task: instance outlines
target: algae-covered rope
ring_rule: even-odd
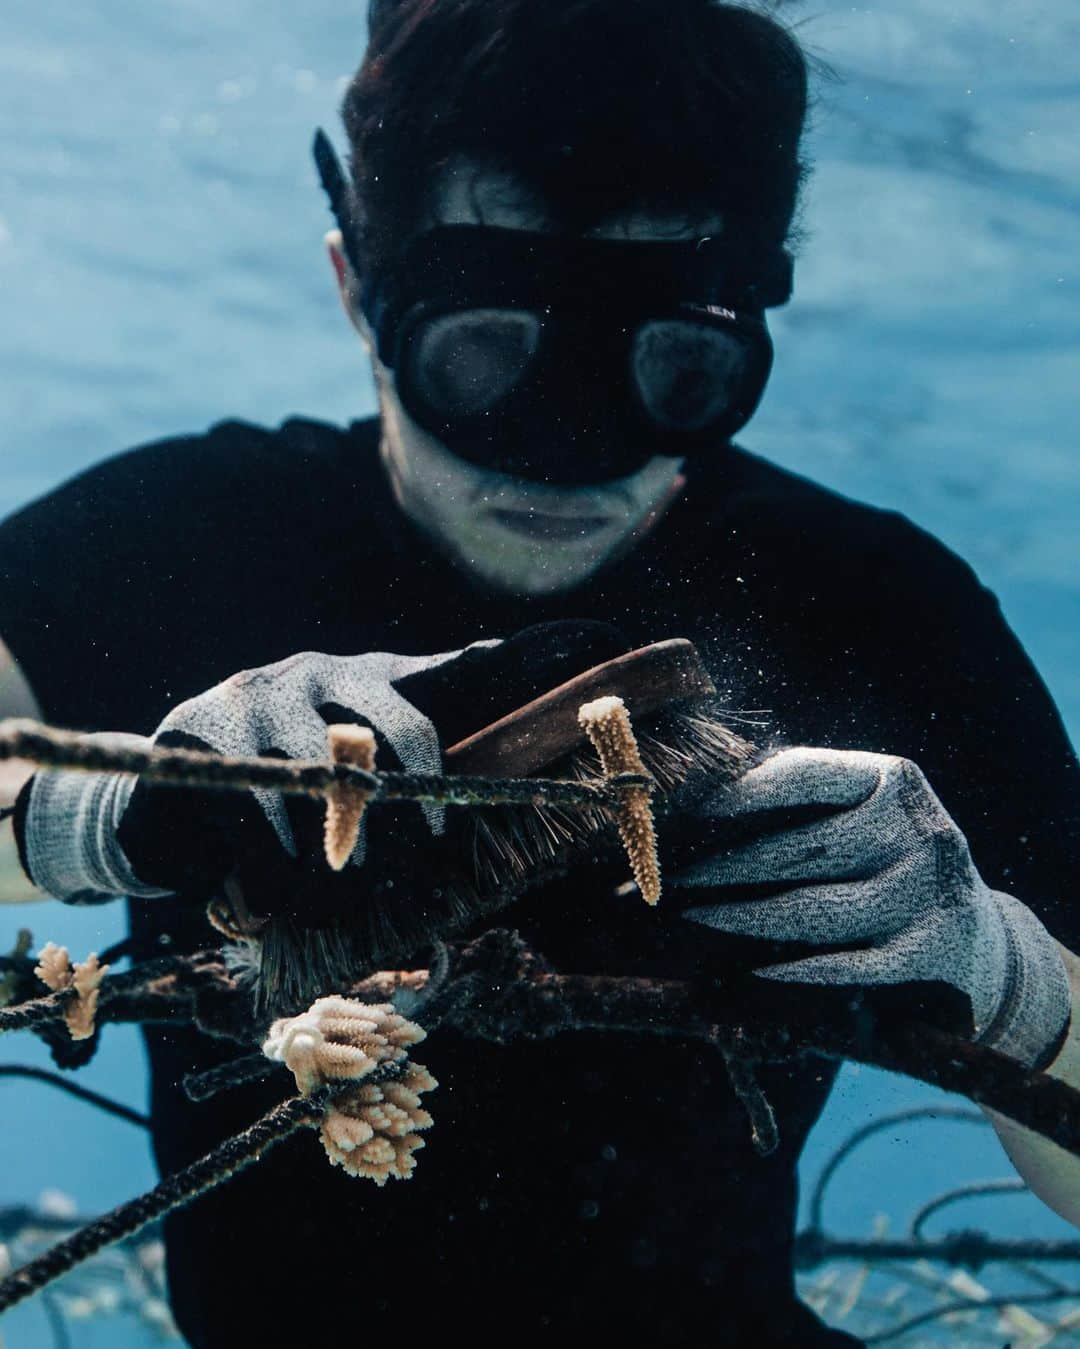
[[[1080,1152],[1080,1092],[1044,1074],[1032,1072],[998,1052],[927,1025],[871,1028],[825,1007],[820,1017],[802,1016],[791,1026],[773,1021],[768,1005],[725,1007],[718,991],[690,982],[639,977],[559,975],[512,933],[495,931],[446,954],[437,984],[467,981],[484,991],[477,1001],[454,1006],[447,1019],[462,1033],[503,1044],[585,1030],[645,1034],[704,1041],[725,1057],[735,1090],[749,1115],[758,1151],[767,1152],[778,1142],[771,1110],[753,1075],[754,1066],[809,1054],[835,1059],[850,1059],[895,1071],[985,1104],[1073,1152]],[[133,1234],[148,1222],[192,1200],[258,1159],[270,1146],[305,1125],[318,1123],[331,1097],[324,1088],[309,1096],[287,1101],[189,1167],[77,1233],[0,1283],[0,1312],[41,1289],[107,1245]],[[215,1000],[219,1015],[238,999],[248,1009],[251,1002],[230,977],[217,953],[171,958],[149,963],[151,990],[139,970],[115,977],[117,1012],[143,1020],[149,998],[158,1016],[171,1005],[174,1023],[197,1014],[192,992]],[[440,989],[429,1001],[431,971],[378,972],[347,989],[351,1001],[385,1000],[404,988],[420,999],[417,1011],[421,1025],[438,1004]],[[196,1097],[264,1075],[255,1055],[245,1055],[186,1084]],[[257,1028],[248,1026],[248,1045]]]
[[[475,1005],[454,1008],[447,1019],[462,1033],[503,1043],[582,1030],[644,1034],[703,1040],[746,1061],[771,1062],[808,1053],[860,1062],[902,1074],[979,1102],[1080,1156],[1080,1090],[954,1033],[916,1022],[906,1028],[877,1026],[872,1034],[803,1014],[792,1025],[740,1006],[722,1010],[711,1004],[716,992],[694,982],[614,975],[560,975],[542,963],[528,967],[529,951],[514,934],[494,928],[474,942],[452,947],[452,965],[446,983],[474,976],[487,994]],[[252,1020],[251,995],[234,981],[217,951],[166,957],[104,979],[98,1021],[193,1023],[209,1033],[250,1047],[261,1030]],[[389,1001],[400,988],[422,997],[429,982],[427,970],[377,972],[344,990],[345,996],[362,1001]],[[0,1031],[33,1028],[63,1017],[64,995],[52,995],[0,1010]],[[736,1064],[736,1085],[761,1137],[769,1138],[768,1118]],[[502,986],[507,943],[517,949],[522,965],[505,984],[510,1001],[490,996],[493,986]],[[214,1092],[225,1084],[236,1063],[206,1084]]]
[[[143,961],[130,970],[108,976],[101,984],[97,1018],[99,1024],[111,1021],[138,1022],[192,1020],[195,1000],[201,990],[243,1002],[222,965],[219,952],[208,951],[189,956],[170,955]],[[78,995],[72,987],[56,993],[47,993],[0,1009],[0,1033],[28,1029],[36,1031],[62,1020],[68,1003]]]
[[[652,785],[650,777],[640,774],[622,774],[596,784],[537,778],[511,779],[367,770],[349,764],[264,757],[230,757],[208,751],[155,747],[140,748],[62,730],[29,719],[0,720],[0,760],[18,758],[46,767],[90,771],[132,773],[164,784],[244,790],[260,788],[324,799],[343,781],[365,791],[371,801],[406,800],[452,806],[542,805],[576,807],[618,804],[623,792]]]
[[[273,1108],[242,1132],[224,1141],[205,1156],[159,1183],[153,1189],[98,1218],[0,1281],[0,1314],[30,1297],[106,1247],[129,1237],[156,1219],[187,1204],[221,1184],[260,1159],[271,1148],[305,1126],[317,1123],[331,1094],[324,1089],[307,1097],[294,1097]]]
[[[211,1069],[185,1075],[181,1083],[184,1093],[191,1102],[207,1101],[222,1091],[260,1081],[274,1073],[277,1066],[260,1051],[225,1062]]]

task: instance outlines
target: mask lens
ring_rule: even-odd
[[[482,415],[506,398],[522,381],[539,346],[541,327],[540,316],[525,310],[479,309],[441,315],[426,322],[411,348],[411,373],[417,390],[433,411],[449,417]]]
[[[659,429],[683,432],[700,431],[725,415],[737,401],[745,383],[749,363],[746,342],[735,332],[717,325],[685,319],[655,319],[640,325],[631,348],[631,369],[645,411]]]

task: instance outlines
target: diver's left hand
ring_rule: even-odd
[[[1070,1014],[1069,984],[1058,949],[1035,915],[1016,899],[990,889],[977,872],[965,838],[914,763],[901,758],[856,751],[796,747],[776,752],[732,783],[714,790],[700,809],[722,835],[734,825],[753,829],[751,840],[720,851],[669,878],[678,886],[791,885],[767,898],[725,903],[715,892],[686,912],[689,919],[742,936],[830,946],[831,951],[756,971],[764,978],[827,985],[875,985],[927,980],[950,982],[970,998],[977,1038],[1031,1065],[1055,1045]]]

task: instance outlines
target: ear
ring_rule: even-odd
[[[340,229],[331,229],[323,237],[333,270],[340,300],[349,320],[369,349],[373,346],[372,335],[365,319],[356,302],[359,291],[359,283],[346,254]]]

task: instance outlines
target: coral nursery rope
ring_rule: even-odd
[[[329,1094],[324,1091],[308,1098],[294,1097],[271,1109],[243,1132],[224,1141],[202,1158],[169,1177],[146,1193],[93,1221],[0,1281],[0,1314],[38,1292],[102,1249],[134,1234],[154,1220],[189,1203],[260,1159],[269,1149],[303,1127],[316,1123],[321,1117]]]
[[[67,989],[57,993],[53,993],[10,1007],[0,1008],[0,1032],[28,1029],[36,1030],[52,1024],[62,1018],[68,1004],[76,996],[74,989]]]
[[[153,1020],[153,1013],[177,1016],[183,1001],[209,982],[214,987],[231,988],[220,980],[217,953],[211,952],[191,957],[169,955],[145,961],[130,970],[109,977],[101,987],[101,1011],[116,1003],[124,1008],[124,1016],[105,1015],[104,1020]],[[58,992],[44,994],[0,1009],[0,1032],[24,1030],[40,1031],[64,1019],[69,1004],[78,997],[76,989],[70,986]]]
[[[182,1080],[182,1088],[188,1099],[194,1102],[202,1102],[210,1099],[222,1091],[260,1081],[274,1072],[276,1065],[268,1060],[260,1051],[227,1062],[210,1069],[186,1075]]]
[[[11,1064],[0,1064],[0,1078],[17,1078],[37,1081],[58,1089],[109,1114],[146,1129],[150,1128],[151,1122],[149,1117],[132,1108],[48,1070],[33,1065]]]
[[[45,767],[96,772],[129,773],[164,784],[239,790],[273,790],[325,800],[326,810],[324,842],[326,859],[334,871],[343,868],[358,838],[362,814],[369,802],[400,800],[467,807],[528,806],[535,808],[605,808],[617,824],[635,878],[646,901],[654,905],[660,897],[660,880],[650,793],[656,784],[642,763],[622,699],[602,699],[581,710],[615,704],[620,714],[614,740],[608,717],[600,727],[583,721],[595,748],[602,744],[603,781],[587,782],[537,778],[502,778],[375,771],[375,742],[368,731],[358,744],[359,728],[338,725],[328,727],[330,761],[286,760],[265,756],[233,757],[209,751],[134,745],[124,739],[78,734],[25,718],[0,721],[0,761],[16,757]],[[93,1003],[87,1008],[70,1008],[72,1038],[85,1038],[93,1024]],[[601,728],[609,733],[597,740]]]
[[[537,778],[509,779],[450,775],[371,771],[346,763],[254,757],[229,757],[212,752],[155,747],[143,748],[91,738],[24,718],[0,721],[0,760],[20,758],[45,767],[138,774],[161,783],[242,790],[261,788],[320,798],[329,797],[345,782],[369,795],[372,801],[406,800],[456,806],[532,805],[571,806],[618,805],[622,791],[650,786],[652,779],[639,773],[622,774],[597,784]]]
[[[437,978],[429,1010],[437,1022],[437,1008],[458,1030],[502,1043],[578,1030],[644,1033],[704,1040],[723,1056],[736,1095],[748,1112],[755,1149],[765,1156],[778,1145],[776,1121],[755,1076],[755,1066],[808,1054],[866,1062],[969,1096],[1080,1155],[1080,1092],[956,1034],[926,1025],[855,1027],[823,1018],[794,1024],[748,1005],[727,1006],[697,984],[641,977],[558,975],[511,934],[491,932],[455,953],[454,978]],[[618,822],[642,895],[653,902],[660,892],[649,793],[654,781],[642,772],[627,719],[618,753],[601,753],[604,781],[583,783],[538,779],[498,779],[373,771],[370,760],[328,762],[229,757],[184,749],[136,748],[23,720],[0,722],[0,759],[22,758],[50,767],[139,774],[162,783],[243,790],[265,787],[356,807],[356,801],[407,800],[464,806],[514,805],[606,808]],[[381,1182],[386,1173],[406,1177],[421,1139],[391,1132],[397,1109],[402,1129],[425,1129],[431,1121],[416,1098],[436,1084],[423,1068],[406,1063],[416,1078],[377,1086],[373,1075],[347,1098],[341,1087],[309,1085],[310,1095],[287,1100],[191,1165],[83,1228],[0,1282],[0,1313],[42,1289],[97,1252],[220,1185],[302,1127],[323,1124],[324,1145],[337,1163]],[[205,1032],[251,1045],[251,998],[226,969],[218,952],[152,960],[100,984],[100,1020],[192,1022]],[[67,987],[0,1010],[0,1030],[42,1030],[70,1016],[78,989]],[[187,1080],[184,1088],[196,1100],[264,1074],[265,1068],[247,1056]],[[429,971],[384,971],[343,990],[351,998],[387,1000],[397,986],[420,990],[432,979]],[[346,860],[357,819],[334,830],[334,856]],[[330,1007],[326,1043],[334,1054],[343,1048],[336,1027],[344,1013]]]
[[[446,948],[433,970],[379,972],[356,982],[347,993],[361,1004],[377,999],[385,1005],[342,1008],[343,998],[327,998],[300,1017],[279,1021],[267,1041],[338,1062],[349,1045],[358,1046],[371,1029],[361,1024],[359,1040],[342,1019],[347,1009],[362,1020],[380,1014],[393,1042],[397,1026],[411,1043],[429,1019],[444,1016],[462,1033],[502,1044],[584,1030],[648,1034],[703,1041],[724,1055],[736,1094],[748,1112],[756,1149],[766,1155],[778,1142],[771,1107],[754,1078],[754,1066],[811,1054],[872,1064],[971,1097],[1080,1155],[1080,1092],[983,1046],[925,1024],[868,1029],[860,1019],[825,1007],[819,1019],[805,1012],[792,1025],[774,1020],[769,1005],[728,1007],[697,983],[643,977],[559,975],[513,933],[493,929],[471,943]],[[411,1167],[412,1139],[399,1138],[404,1156],[386,1157],[387,1141],[367,1140],[382,1152],[362,1158],[349,1131],[362,1130],[370,1111],[388,1113],[381,1098],[357,1096],[378,1083],[384,1097],[426,1091],[435,1085],[422,1068],[392,1056],[359,1082],[307,1083],[312,1095],[287,1101],[192,1165],[76,1233],[0,1283],[0,1312],[43,1288],[105,1246],[128,1237],[154,1219],[189,1202],[260,1158],[270,1146],[303,1126],[323,1124],[328,1105],[336,1108],[329,1142],[340,1151],[339,1165],[360,1157],[352,1173],[379,1176],[393,1165],[401,1179]],[[104,981],[101,1004],[106,1020],[194,1021],[202,1028],[249,1045],[258,1028],[250,1022],[250,999],[233,981],[217,953],[205,952],[189,957],[166,957]],[[192,1081],[203,1096],[253,1077],[254,1056],[248,1055]],[[419,998],[416,1025],[403,1025],[385,1002],[401,989]],[[404,1123],[412,1132],[431,1123],[415,1101],[399,1102],[415,1112]],[[321,1004],[328,1017],[320,1035],[299,1035]],[[469,986],[479,999],[451,997],[455,985]],[[61,1016],[63,994],[39,1000]],[[394,1121],[370,1116],[383,1132]],[[409,1082],[410,1070],[425,1079]]]

